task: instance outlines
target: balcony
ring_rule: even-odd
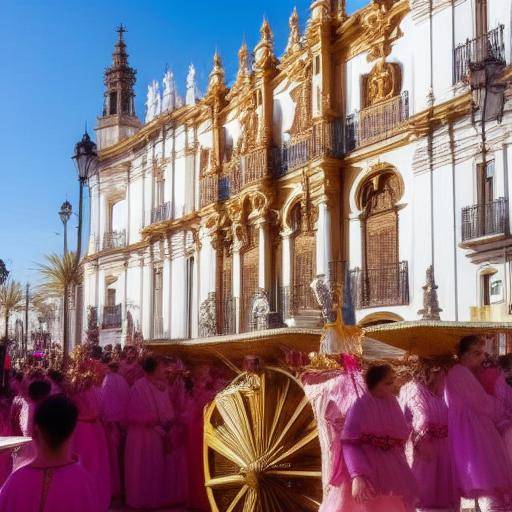
[[[221,335],[236,334],[236,320],[238,305],[238,300],[234,297],[229,299],[216,301],[217,326],[218,334]]]
[[[504,25],[499,26],[483,35],[473,39],[467,39],[466,42],[459,45],[454,49],[453,68],[453,83],[456,84],[463,81],[468,82],[470,73],[471,72],[489,63],[505,64]]]
[[[171,216],[171,207],[170,202],[165,202],[156,207],[153,208],[151,212],[151,224],[162,222],[168,220],[170,220]]]
[[[408,92],[404,91],[403,93],[378,104],[368,107],[351,115],[347,116],[345,126],[345,148],[346,152],[352,151],[362,146],[380,141],[394,135],[404,124],[409,117],[409,101]]]
[[[336,120],[330,123],[314,125],[310,132],[302,138],[292,143],[285,144],[281,148],[277,150],[276,161],[276,174],[278,178],[296,169],[308,164],[311,160],[322,157],[329,157],[338,158],[342,156],[343,152],[343,128],[341,120]]]
[[[356,268],[350,271],[351,283],[357,309],[363,309],[375,307],[409,305],[409,287],[408,264],[407,260],[395,264],[385,265],[379,268],[369,269]]]
[[[300,312],[309,311],[320,311],[321,308],[309,284],[303,283],[305,284],[298,284],[282,287],[279,290],[279,307],[284,319],[292,318]]]
[[[218,201],[219,191],[219,178],[217,174],[211,174],[202,177],[200,181],[200,207],[202,208],[214,203]]]
[[[104,232],[103,243],[103,250],[122,248],[126,246],[126,234],[125,230],[118,230],[116,231]]]
[[[509,217],[508,200],[505,198],[500,198],[490,203],[473,205],[463,208],[462,213],[462,243],[471,243],[483,239],[496,238],[507,235],[509,230]]]
[[[118,304],[113,306],[104,306],[103,310],[103,314],[102,329],[117,329],[121,328],[122,324],[122,304]]]

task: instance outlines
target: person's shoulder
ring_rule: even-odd
[[[35,470],[28,466],[24,466],[11,473],[0,489],[0,497],[4,497],[8,494],[11,494],[17,488],[26,488],[27,482],[34,474]]]

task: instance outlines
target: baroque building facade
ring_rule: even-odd
[[[220,56],[216,52],[204,97],[199,94],[192,65],[188,73],[186,98],[179,98],[171,71],[164,76],[162,94],[157,81],[149,86],[144,125],[136,116],[134,106],[135,71],[129,66],[122,26],[110,66],[105,72],[105,107],[96,128],[100,164],[89,180],[91,203],[89,244],[84,273],[84,315],[100,326],[100,343],[131,342],[136,338],[182,340],[281,327],[316,327],[322,324],[321,310],[311,284],[318,276],[338,298],[343,292],[361,325],[401,320],[434,319],[465,321],[508,321],[512,319],[512,246],[509,225],[511,141],[511,0],[375,0],[348,17],[343,0],[314,0],[303,34],[295,10],[289,20],[289,40],[282,56],[277,59],[270,24],[264,19],[258,43],[252,52],[243,44],[238,52],[239,67],[233,85],[228,89]]]

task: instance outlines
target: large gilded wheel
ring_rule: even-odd
[[[322,500],[321,461],[320,449],[316,425],[312,410],[300,384],[292,375],[279,368],[267,367],[259,373],[243,373],[217,396],[205,413],[204,448],[205,482],[212,512],[270,512],[317,511]]]

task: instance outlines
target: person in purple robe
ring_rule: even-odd
[[[388,364],[370,366],[365,374],[365,379],[367,390],[349,409],[342,434],[343,453],[348,471],[352,480],[352,494],[357,503],[362,503],[364,512],[413,512],[417,497],[416,482],[406,459],[405,444],[411,432],[395,395],[396,388],[394,371]]]
[[[487,392],[479,381],[476,376],[485,358],[484,346],[477,336],[465,336],[458,344],[458,362],[447,374],[445,389],[445,398],[448,408],[448,419],[449,441],[451,445],[457,489],[460,496],[477,500],[482,512],[499,512],[512,510],[512,465],[502,435],[510,425],[511,418],[501,401]]]
[[[444,384],[446,372],[442,366],[437,365],[435,361],[425,361],[420,362],[419,370],[413,379],[401,387],[399,400],[407,420],[412,430],[410,441],[410,464],[418,486],[419,500],[418,504],[419,510],[442,510],[446,512],[451,512],[457,509],[459,500],[455,490],[452,459],[449,447],[448,436],[448,409],[444,400]]]

